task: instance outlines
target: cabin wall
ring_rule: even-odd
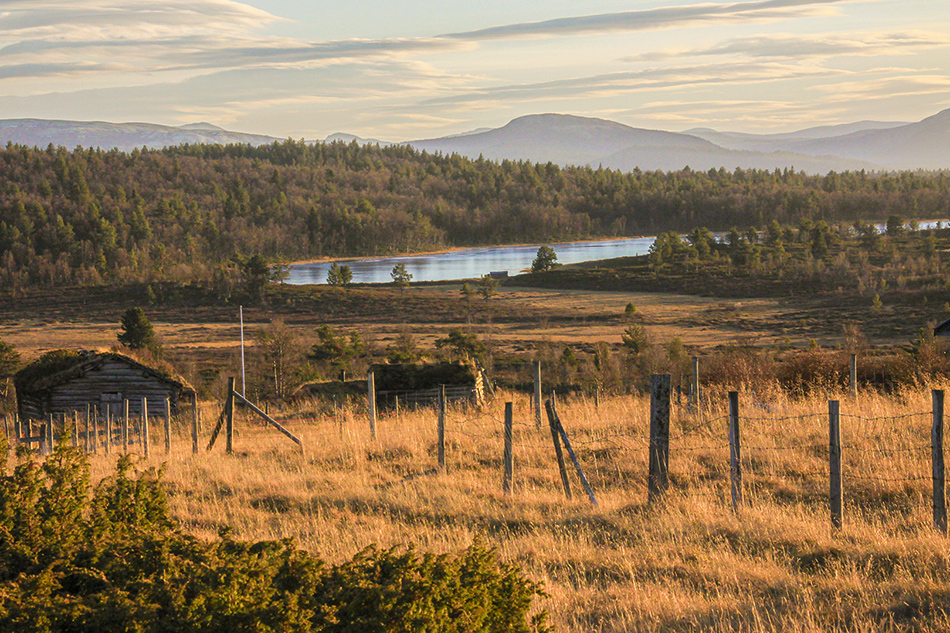
[[[177,387],[139,368],[120,362],[108,360],[101,365],[65,383],[50,388],[42,400],[42,412],[36,416],[35,396],[21,397],[21,415],[37,418],[44,417],[50,413],[56,414],[85,413],[87,405],[97,407],[101,414],[108,408],[114,418],[122,415],[125,400],[129,400],[129,412],[132,417],[141,417],[141,402],[143,397],[147,399],[149,417],[164,416],[164,398],[169,398],[173,415],[177,413],[180,393]]]

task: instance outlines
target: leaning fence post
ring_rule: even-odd
[[[504,432],[504,465],[503,488],[504,493],[510,495],[512,490],[513,470],[513,402],[506,402],[505,407]]]
[[[542,425],[542,415],[541,411],[542,403],[541,366],[541,361],[536,359],[533,363],[534,402],[533,400],[536,427],[540,429]]]
[[[730,391],[728,395],[729,407],[729,432],[731,489],[733,510],[737,512],[742,503],[741,449],[739,427],[739,400],[737,391]]]
[[[567,499],[572,499],[572,494],[562,451],[560,439],[554,412],[553,397],[545,402],[549,424],[562,483]]]
[[[437,432],[438,440],[437,444],[438,452],[438,467],[444,473],[446,469],[445,458],[445,429],[446,405],[445,386],[440,384],[438,399],[438,425]]]
[[[577,457],[573,449],[566,432],[557,414],[556,403],[552,394],[552,398],[549,402],[550,406],[548,410],[549,415],[553,415],[554,421],[564,446],[575,468],[577,474],[585,491],[588,495],[590,502],[595,507],[599,507],[593,490],[589,483]]]
[[[668,487],[669,443],[671,374],[664,374],[651,376],[651,411],[649,453],[648,504],[658,500],[665,493]]]
[[[943,443],[943,437],[944,425],[943,421],[944,399],[944,390],[932,390],[932,454],[933,500],[933,517],[935,529],[945,535],[948,529],[945,484],[945,469]]]
[[[147,398],[143,397],[141,401],[141,439],[144,457],[149,457],[150,442],[149,441],[149,428],[148,409]]]
[[[171,414],[170,399],[167,397],[164,398],[164,421],[165,443],[165,454],[168,455],[171,453]]]
[[[840,406],[838,401],[830,400],[829,404],[829,455],[830,477],[830,509],[832,528],[841,529],[843,522],[843,503],[841,459],[842,451],[840,436]]]
[[[377,433],[376,426],[377,418],[376,401],[375,378],[375,373],[371,370],[367,374],[368,394],[368,411],[371,435],[372,439],[376,439]]]

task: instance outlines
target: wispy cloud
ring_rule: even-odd
[[[644,70],[611,73],[545,82],[508,85],[467,91],[463,94],[433,99],[426,103],[435,104],[464,103],[496,99],[529,101],[538,99],[594,97],[688,86],[726,84],[758,83],[807,77],[832,76],[843,73],[839,71],[811,66],[774,63],[742,63],[649,68]]]
[[[835,13],[834,5],[850,2],[855,0],[759,0],[751,2],[699,4],[561,18],[542,21],[503,25],[471,31],[447,34],[443,37],[477,40],[501,39],[546,36],[560,36],[620,31],[635,31],[724,22],[743,22],[789,18],[825,16]]]
[[[894,33],[853,33],[846,35],[781,35],[735,38],[704,48],[690,49],[669,49],[625,57],[621,60],[630,62],[657,61],[673,58],[721,55],[738,55],[755,58],[778,58],[789,59],[822,58],[843,55],[860,56],[909,54],[921,49],[944,47],[950,45],[950,35],[944,33],[922,32],[917,31]]]

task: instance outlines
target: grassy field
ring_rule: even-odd
[[[950,624],[950,543],[933,529],[930,505],[930,391],[916,389],[892,396],[825,394],[804,400],[790,400],[777,390],[741,393],[745,501],[738,513],[731,512],[725,393],[709,392],[702,410],[693,414],[674,401],[671,437],[671,489],[662,504],[646,505],[648,397],[606,397],[597,409],[587,398],[559,402],[560,416],[596,494],[600,507],[592,508],[572,472],[573,500],[564,499],[548,428],[536,429],[524,395],[504,394],[484,410],[450,409],[447,424],[447,473],[436,472],[436,415],[431,409],[381,417],[376,441],[370,438],[365,414],[357,405],[333,414],[315,402],[278,415],[305,440],[303,455],[285,437],[246,418],[238,422],[234,456],[224,455],[221,440],[213,452],[191,456],[190,438],[176,439],[172,456],[153,455],[149,464],[166,463],[165,478],[174,514],[188,532],[210,538],[223,526],[232,525],[238,538],[253,539],[294,538],[301,546],[331,561],[342,561],[369,544],[392,546],[411,543],[426,551],[458,551],[481,535],[507,560],[519,563],[530,577],[544,582],[548,596],[536,606],[548,610],[558,631],[945,631]],[[827,398],[841,398],[846,525],[837,533],[829,522]],[[515,401],[515,486],[510,497],[502,493],[502,419],[505,400]],[[106,473],[115,457],[94,457],[94,472]],[[217,411],[209,404],[203,418],[212,420]]]

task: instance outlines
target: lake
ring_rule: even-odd
[[[404,263],[414,282],[437,281],[478,278],[491,272],[506,271],[513,276],[530,267],[536,256],[540,244],[528,245],[467,248],[448,252],[405,256],[359,258],[337,261],[341,265],[348,265],[353,272],[353,283],[392,283],[391,272],[396,263]],[[624,239],[553,244],[559,263],[564,264],[646,254],[654,241],[654,236]],[[325,284],[330,262],[318,262],[292,265],[286,283],[295,284]]]
[[[339,265],[347,265],[352,269],[354,283],[392,283],[391,272],[396,263],[404,263],[414,282],[478,278],[491,272],[506,271],[512,276],[530,268],[540,244],[529,245],[468,248],[439,253],[402,256],[357,258],[339,261]],[[571,242],[551,245],[557,254],[558,263],[565,264],[647,254],[656,237],[640,237],[611,240]],[[290,267],[287,284],[325,284],[330,262],[296,264]],[[921,220],[919,229],[928,229],[947,225],[948,220]],[[875,225],[882,233],[885,225]],[[722,239],[723,233],[713,233],[718,238]]]

